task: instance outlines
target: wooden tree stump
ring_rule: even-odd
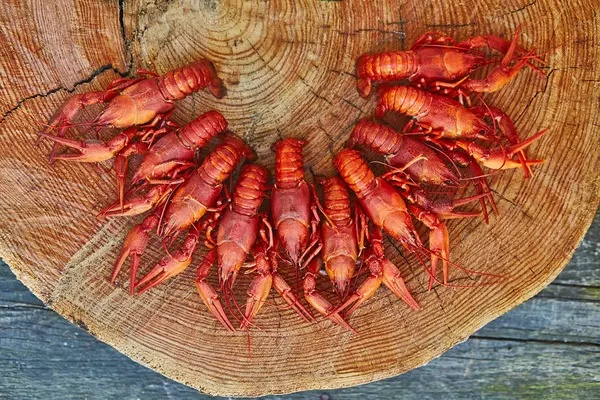
[[[143,1],[139,4],[58,0],[51,3],[39,1],[0,4],[2,40],[0,46],[0,256],[10,264],[18,278],[53,309],[133,359],[183,383],[212,394],[246,396],[355,385],[395,375],[424,364],[461,341],[488,322],[539,292],[566,264],[591,221],[598,204],[600,68],[598,1],[500,0],[451,2],[273,1]],[[521,44],[547,54],[548,66],[545,79],[525,70],[504,91],[484,98],[513,117],[523,137],[547,127],[552,131],[530,149],[530,155],[549,159],[528,182],[518,170],[497,174],[493,181],[501,216],[486,226],[479,218],[450,223],[453,261],[466,267],[516,277],[512,282],[463,291],[439,287],[427,294],[425,273],[414,263],[406,264],[388,242],[390,257],[400,266],[423,309],[415,313],[383,289],[350,319],[360,334],[354,335],[328,323],[304,324],[276,298],[262,310],[251,333],[252,358],[248,356],[246,332],[225,333],[201,303],[192,284],[194,268],[142,296],[128,296],[125,273],[116,289],[106,281],[127,230],[140,219],[95,220],[94,215],[114,197],[113,173],[89,165],[46,162],[50,144],[34,145],[41,126],[70,95],[104,87],[114,78],[131,75],[137,66],[163,73],[203,56],[213,60],[229,91],[222,101],[200,92],[178,103],[177,120],[184,123],[210,108],[220,110],[230,122],[231,129],[246,139],[259,154],[260,162],[272,168],[274,159],[269,146],[281,136],[307,138],[306,163],[312,174],[332,174],[331,156],[342,148],[354,120],[372,113],[374,101],[358,98],[353,75],[355,57],[375,49],[405,49],[425,31],[440,30],[460,40],[478,34],[492,33],[510,37],[519,24],[522,28]],[[162,249],[157,244],[142,257],[145,271],[161,257]]]

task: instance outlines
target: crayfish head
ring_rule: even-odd
[[[277,229],[279,239],[286,251],[290,259],[294,265],[297,265],[302,254],[307,245],[309,233],[308,227],[298,221],[291,219],[287,219],[280,223]]]
[[[414,251],[422,246],[422,243],[414,227],[410,214],[406,211],[395,210],[396,211],[389,213],[384,222],[383,229],[391,236],[402,244],[406,248],[411,251]]]
[[[239,271],[247,256],[246,252],[238,245],[232,242],[224,242],[217,247],[217,259],[220,272],[220,281],[225,284],[230,278],[232,286]]]
[[[355,261],[349,257],[342,254],[331,259],[326,263],[325,268],[328,275],[333,284],[336,293],[341,297],[345,295],[348,288],[350,279],[354,276],[355,268]]]

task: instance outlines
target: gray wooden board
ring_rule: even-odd
[[[381,398],[424,399],[428,398],[487,399],[523,398],[527,399],[600,398],[600,212],[585,239],[568,266],[556,281],[534,298],[489,324],[466,341],[427,365],[397,377],[357,387],[326,392],[313,391],[284,396],[271,396],[266,399],[366,399]],[[6,264],[0,262],[0,398],[93,399],[117,398],[126,399],[152,398],[203,399],[211,398],[166,378],[134,362],[65,320],[40,302],[16,279]]]

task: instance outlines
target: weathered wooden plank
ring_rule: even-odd
[[[597,213],[595,219],[580,246],[575,253],[569,264],[569,268],[564,270],[557,278],[554,283],[573,285],[595,286],[600,288],[600,213]]]
[[[516,393],[523,398],[581,398],[600,389],[595,367],[600,360],[597,330],[600,319],[600,309],[595,299],[598,294],[596,289],[552,285],[535,298],[488,325],[471,338],[426,366],[395,378],[353,388],[336,390],[327,393],[330,399],[395,398],[434,398],[451,393],[454,398],[505,398]],[[163,397],[201,399],[209,398],[137,364],[69,323],[35,299],[12,275],[4,263],[0,268],[0,364],[4,365],[0,383],[0,395],[10,393],[12,398],[97,398],[118,397],[127,399]],[[325,393],[313,391],[289,396],[272,396],[267,399],[319,399]]]
[[[358,387],[328,392],[331,399],[398,398],[435,398],[450,394],[455,398],[505,398],[516,393],[522,398],[583,398],[600,389],[595,366],[600,360],[600,348],[595,345],[559,344],[530,341],[491,340],[473,338],[422,368],[394,378]],[[150,370],[136,364],[107,346],[96,341],[49,310],[30,309],[23,311],[2,312],[1,326],[11,323],[18,325],[9,331],[2,328],[0,342],[0,363],[4,366],[0,383],[0,394],[11,394],[11,398],[161,398],[210,399],[189,388],[169,380]],[[288,396],[272,396],[267,399],[319,399],[323,393],[314,391]]]
[[[472,337],[486,337],[502,339],[552,341],[575,343],[586,343],[600,345],[600,288],[590,287],[576,287],[556,285],[550,285],[537,296],[492,322],[476,333]]]
[[[473,335],[503,339],[559,341],[565,342],[600,344],[600,336],[598,332],[600,325],[600,287],[572,286],[560,284],[553,284],[542,291],[539,295],[498,319],[493,321],[481,330]],[[21,283],[16,280],[4,263],[0,271],[0,308],[26,311],[31,308],[45,308]],[[564,272],[569,272],[570,266]]]

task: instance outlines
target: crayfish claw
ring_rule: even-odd
[[[137,272],[139,267],[140,259],[140,255],[136,253],[132,253],[131,250],[124,249],[116,263],[110,278],[110,283],[114,284],[117,276],[122,266],[126,260],[129,255],[131,255],[130,285],[130,295],[135,295],[135,287]]]
[[[160,261],[153,269],[136,284],[135,289],[137,290],[137,294],[141,294],[152,288],[157,286],[166,280],[179,274],[191,263],[191,258],[188,260],[181,261],[177,259],[177,252],[175,256],[167,256]]]
[[[414,299],[406,285],[398,269],[391,261],[384,259],[382,262],[382,272],[383,284],[410,307],[417,311],[420,307],[416,300]],[[447,259],[446,257],[444,271],[444,279],[447,280]]]
[[[219,295],[206,279],[212,266],[215,262],[217,254],[216,248],[213,248],[207,253],[197,269],[196,277],[194,283],[201,299],[208,309],[211,314],[227,329],[231,331],[235,331],[235,329],[227,317],[220,301]]]
[[[247,298],[246,307],[243,320],[239,329],[247,329],[256,315],[264,304],[273,284],[273,277],[271,271],[271,267],[266,255],[268,240],[266,240],[254,246],[255,269],[258,274],[252,281],[247,290]]]
[[[137,290],[137,294],[141,294],[150,289],[156,286],[161,283],[168,278],[168,274],[165,263],[162,259],[159,263],[135,285],[135,290]]]
[[[353,306],[343,314],[347,318],[358,308],[374,295],[376,291],[380,286],[382,282],[382,274],[372,273],[356,290],[347,300],[333,311],[339,313],[351,305]]]
[[[199,232],[195,229],[191,229],[181,249],[176,252],[172,255],[168,254],[145,276],[135,285],[138,295],[158,285],[168,279],[176,276],[188,267],[192,260],[192,256],[199,242]]]
[[[73,124],[73,121],[79,112],[87,106],[95,104],[108,102],[114,98],[118,93],[110,90],[104,91],[97,91],[74,95],[66,101],[56,113],[46,127],[40,134],[38,141],[43,137],[48,137],[46,133],[52,129],[58,129],[58,133],[56,137],[63,138],[69,129],[74,126],[94,126],[94,123],[82,124]],[[49,163],[53,162],[60,143],[53,138],[50,138],[55,141],[49,158]]]
[[[248,290],[247,294],[248,298],[246,303],[246,307],[243,320],[239,329],[247,329],[249,325],[264,304],[272,286],[272,276],[270,275],[260,275],[254,278]]]
[[[205,279],[196,279],[194,283],[201,298],[211,314],[227,329],[232,332],[236,330],[227,317],[219,299],[219,295]]]
[[[354,333],[358,333],[352,326],[348,324],[345,320],[339,313],[335,312],[335,307],[327,300],[322,296],[315,291],[309,294],[305,293],[305,297],[309,304],[325,317],[337,325],[349,330]]]

